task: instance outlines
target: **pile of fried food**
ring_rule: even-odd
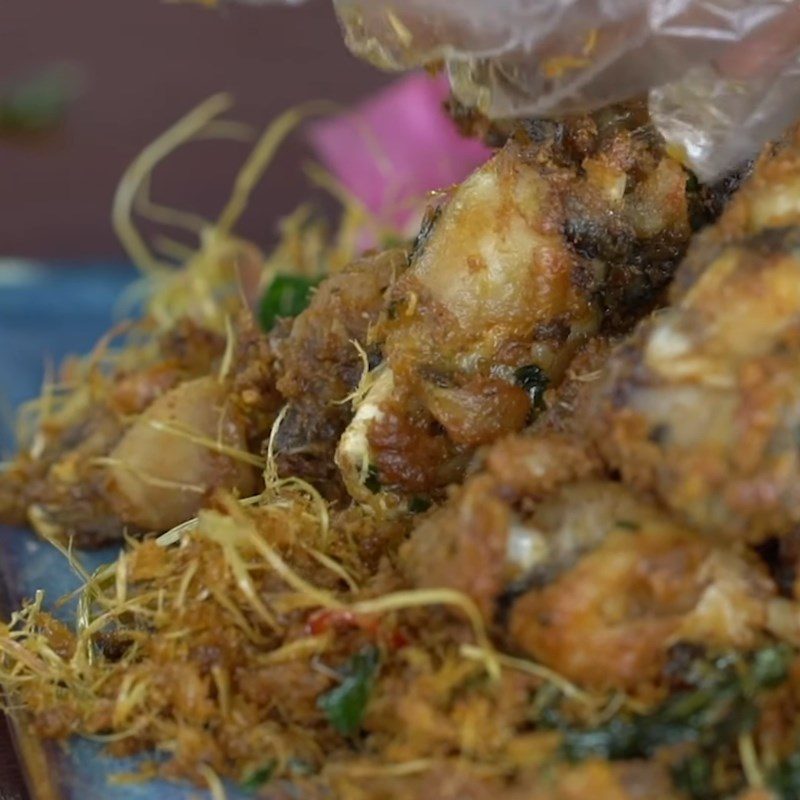
[[[0,629],[0,677],[8,699],[44,737],[88,736],[106,741],[112,754],[151,753],[142,774],[192,780],[222,797],[224,778],[266,798],[620,799],[800,797],[800,607],[797,578],[800,512],[800,130],[766,149],[739,188],[739,175],[705,187],[668,153],[641,105],[630,104],[556,122],[535,120],[491,130],[498,152],[463,183],[434,196],[414,243],[333,263],[296,317],[270,312],[267,326],[242,307],[236,274],[266,265],[256,249],[224,232],[215,236],[156,292],[148,314],[124,333],[121,349],[104,339],[89,359],[73,362],[37,405],[25,446],[0,477],[0,518],[33,526],[64,551],[125,539],[118,561],[85,577],[74,630],[45,612],[40,594]],[[223,278],[208,289],[209,262]]]

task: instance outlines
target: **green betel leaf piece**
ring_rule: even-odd
[[[318,698],[318,705],[325,713],[332,726],[343,735],[352,735],[360,729],[371,694],[379,664],[379,652],[376,647],[370,646],[365,648],[351,658],[345,669],[346,676],[340,685]]]
[[[259,320],[263,329],[267,331],[271,330],[279,318],[294,317],[301,313],[308,305],[312,296],[314,288],[319,284],[322,278],[311,278],[294,275],[284,275],[280,274],[275,277],[266,290],[261,300],[259,312]]]

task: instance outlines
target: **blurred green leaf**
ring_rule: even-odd
[[[58,126],[63,119],[70,105],[79,95],[82,81],[78,69],[69,65],[60,64],[44,67],[29,77],[0,87],[0,134],[32,134],[46,132]]]
[[[319,283],[321,278],[314,279],[296,275],[278,274],[273,280],[266,290],[261,300],[259,318],[262,328],[267,331],[271,330],[279,318],[296,316],[304,310],[310,301],[313,290]]]
[[[318,705],[325,713],[328,719],[335,729],[345,735],[352,735],[360,729],[366,710],[379,664],[379,652],[376,647],[368,646],[351,658],[345,669],[346,676],[341,684],[318,699]]]
[[[264,766],[256,770],[243,781],[242,786],[246,791],[254,792],[269,782],[272,778],[275,772],[278,763],[274,759],[265,763]]]

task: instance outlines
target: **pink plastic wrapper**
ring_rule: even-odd
[[[407,232],[417,223],[424,198],[433,190],[446,188],[462,180],[492,154],[481,142],[463,137],[441,107],[449,92],[447,80],[418,73],[404,78],[340,116],[316,123],[310,129],[309,138],[320,160],[365,207],[381,221]]]

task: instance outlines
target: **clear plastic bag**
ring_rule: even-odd
[[[792,0],[445,0],[334,0],[350,49],[385,69],[403,69],[439,61],[446,65],[454,91],[459,99],[494,117],[542,115],[588,109],[649,92],[655,122],[701,176],[709,179],[754,153],[765,139],[778,134],[800,109],[800,4]]]
[[[445,65],[456,97],[494,118],[547,115],[593,109],[609,103],[649,93],[652,116],[666,138],[703,179],[711,179],[756,153],[765,141],[776,136],[800,113],[800,0],[333,0],[350,50],[382,68],[397,71],[439,62]],[[239,0],[254,3],[297,3],[303,0]]]

